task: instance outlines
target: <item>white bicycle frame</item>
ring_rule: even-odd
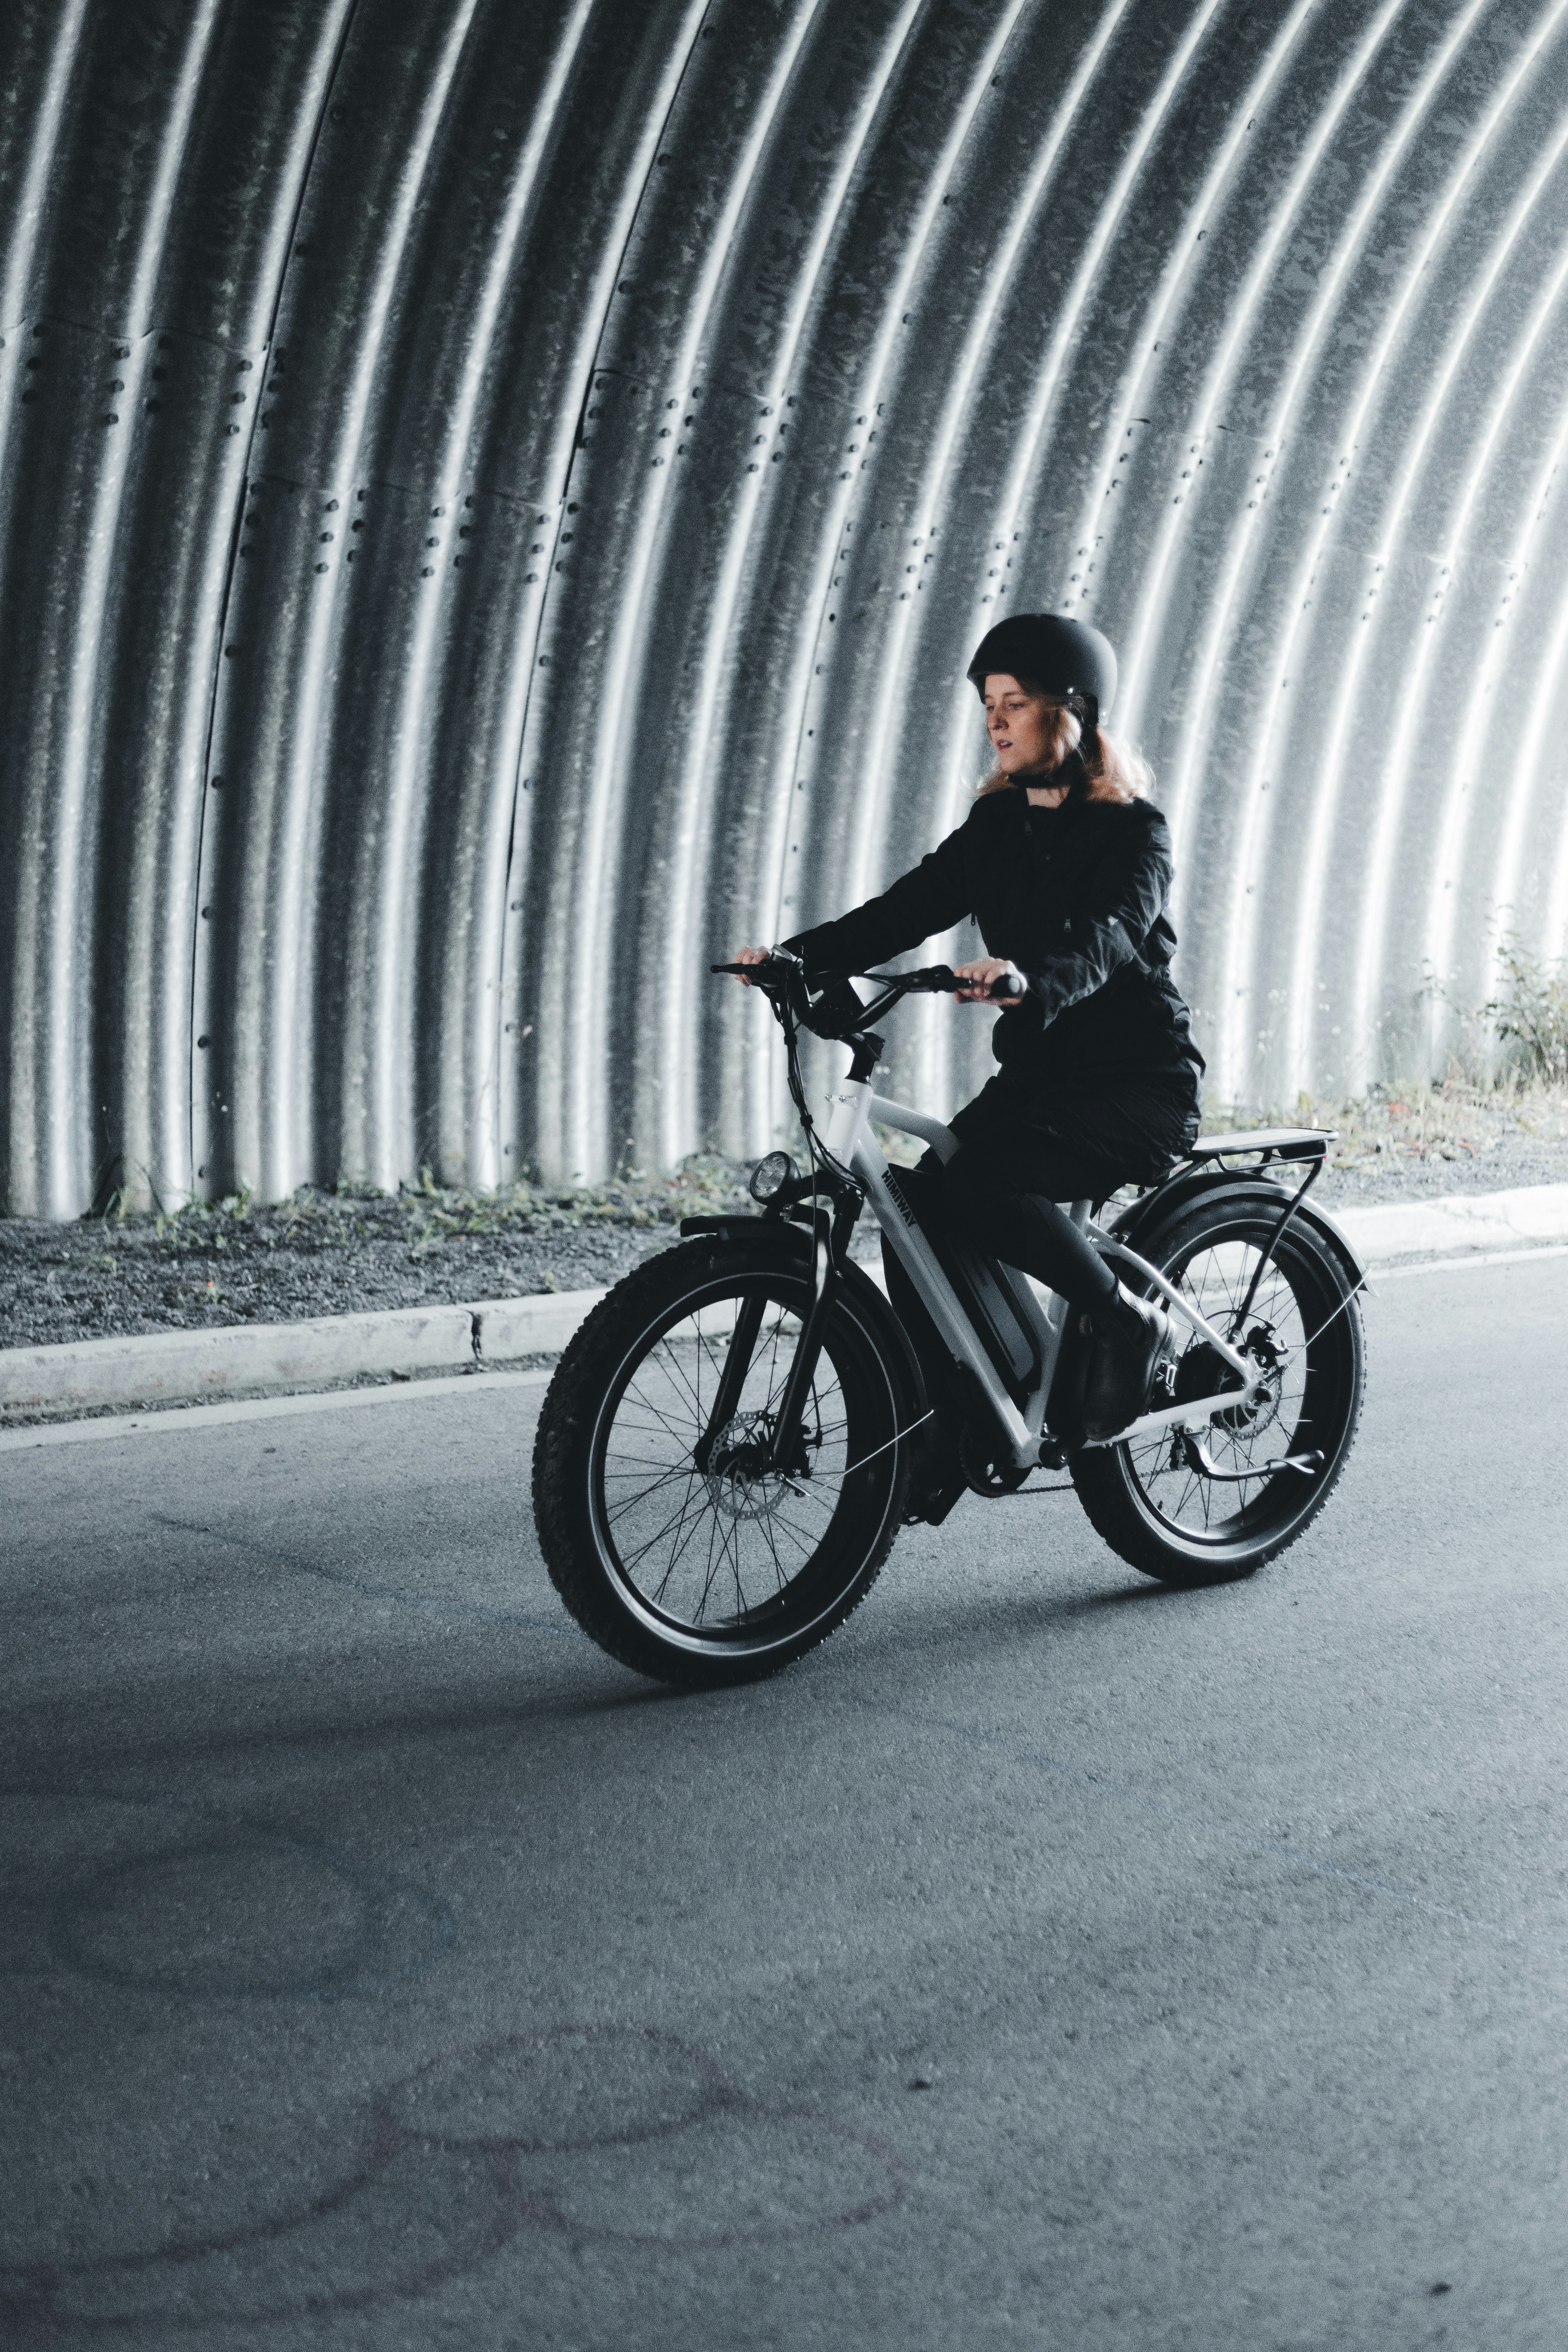
[[[1041,1300],[1031,1284],[1016,1303],[1037,1344],[1041,1373],[1020,1409],[1004,1383],[931,1247],[889,1186],[889,1164],[870,1129],[872,1119],[924,1141],[944,1163],[959,1149],[959,1140],[945,1125],[875,1093],[870,1080],[845,1077],[832,1094],[826,1147],[864,1188],[868,1204],[946,1345],[979,1382],[1006,1437],[1017,1468],[1037,1465],[1048,1397],[1069,1309],[1067,1300],[1049,1290]],[[1164,1429],[1205,1430],[1216,1412],[1253,1402],[1266,1388],[1261,1368],[1237,1351],[1155,1267],[1090,1222],[1087,1200],[1063,1205],[1105,1255],[1113,1255],[1144,1277],[1172,1310],[1203,1339],[1241,1380],[1245,1387],[1146,1413],[1108,1443],[1120,1444]]]

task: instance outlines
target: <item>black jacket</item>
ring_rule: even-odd
[[[1164,914],[1173,868],[1169,829],[1162,814],[1144,802],[1094,802],[1075,794],[1056,810],[1032,807],[1023,788],[1012,786],[978,798],[963,824],[882,895],[786,942],[815,971],[858,971],[876,967],[973,914],[990,955],[1011,960],[1026,975],[1027,992],[994,1024],[994,1052],[1007,1081],[1026,1092],[1165,1073],[1194,1079],[1205,1065],[1191,1038],[1188,1011],[1168,974],[1175,937]]]

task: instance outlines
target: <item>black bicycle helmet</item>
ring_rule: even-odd
[[[1079,698],[1092,706],[1095,722],[1109,716],[1116,692],[1118,675],[1116,654],[1109,640],[1094,626],[1066,616],[1048,614],[1015,614],[997,623],[982,640],[966,672],[983,699],[987,675],[1006,674],[1053,694]]]

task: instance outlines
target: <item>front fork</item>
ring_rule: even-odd
[[[697,1470],[705,1476],[719,1437],[732,1419],[756,1343],[767,1301],[762,1291],[742,1300],[735,1322],[723,1368],[707,1424],[693,1452]]]
[[[864,1202],[860,1192],[843,1182],[835,1193],[831,1220],[819,1194],[816,1207],[813,1296],[788,1371],[767,1447],[754,1475],[798,1468],[801,1423],[811,1391],[839,1277],[837,1271]],[[765,1301],[762,1295],[742,1304],[708,1423],[693,1454],[697,1468],[705,1475],[720,1435],[732,1419],[760,1330]],[[847,1166],[868,1115],[871,1080],[884,1041],[868,1032],[857,1041],[849,1072],[833,1095],[827,1145],[840,1167]]]
[[[819,1208],[816,1219],[813,1295],[784,1381],[765,1452],[756,1462],[753,1475],[798,1471],[800,1465],[800,1430],[822,1350],[827,1319],[838,1285],[837,1261],[847,1242],[861,1203],[858,1200],[839,1205],[830,1226],[826,1213]],[[707,1474],[718,1441],[733,1418],[756,1344],[768,1299],[761,1290],[742,1303],[707,1423],[692,1455],[698,1471]]]

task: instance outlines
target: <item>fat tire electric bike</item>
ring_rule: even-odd
[[[1333,1131],[1287,1128],[1205,1137],[1102,1227],[1088,1200],[1063,1205],[1129,1288],[1163,1305],[1171,1324],[1146,1410],[1111,1440],[1085,1439],[1081,1409],[1091,1338],[1068,1303],[951,1228],[931,1171],[889,1165],[871,1122],[919,1139],[940,1163],[958,1148],[947,1127],[873,1091],[884,1042],[871,1025],[906,994],[958,987],[950,969],[860,975],[881,992],[864,1004],[846,974],[825,980],[777,949],[746,971],[779,1019],[809,1165],[773,1152],[752,1171],[754,1211],[685,1219],[680,1241],[623,1278],[592,1311],[564,1352],[544,1399],[532,1464],[536,1524],[552,1581],[582,1630],[629,1668],[676,1685],[712,1687],[763,1677],[800,1658],[843,1622],[868,1593],[902,1524],[941,1523],[965,1493],[994,1499],[1053,1491],[1026,1485],[1037,1469],[1064,1470],[1099,1535],[1131,1567],[1172,1587],[1204,1587],[1247,1578],[1300,1536],[1323,1507],[1350,1454],[1364,1391],[1363,1268],[1345,1237],[1309,1197]],[[851,1049],[824,1135],[807,1108],[797,1050],[803,1027]],[[850,1238],[866,1208],[880,1228],[884,1284],[850,1256]]]

